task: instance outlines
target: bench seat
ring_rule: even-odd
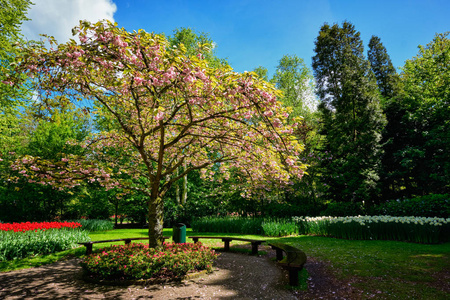
[[[82,245],[86,247],[86,255],[88,255],[92,254],[93,243],[94,244],[100,243],[117,242],[124,241],[125,245],[127,245],[131,243],[131,241],[138,240],[147,240],[150,238],[146,237],[139,237],[135,238],[126,238],[122,239],[102,240],[98,241],[80,242],[77,244]],[[164,237],[164,239],[168,239],[171,237]]]
[[[252,254],[255,255],[258,253],[258,246],[267,241],[263,240],[258,240],[250,239],[235,237],[224,237],[204,236],[189,236],[189,238],[193,239],[194,243],[198,242],[199,239],[221,239],[224,243],[224,251],[229,251],[230,247],[230,242],[233,240],[250,242],[252,246]]]

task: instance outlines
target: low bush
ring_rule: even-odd
[[[408,217],[374,216],[358,216],[356,217],[317,217],[313,218],[307,217],[294,217],[293,220],[297,222],[301,234],[310,234],[357,240],[392,240],[422,243],[438,243],[445,242],[450,240],[450,220],[442,218]]]
[[[252,234],[259,234],[269,236],[285,236],[299,233],[298,232],[298,225],[290,219],[268,218],[234,217],[203,217],[205,218],[200,218],[191,222],[191,225],[194,232],[206,232],[229,233]]]
[[[79,242],[90,241],[87,231],[78,229],[62,228],[61,229],[33,230],[20,232],[8,231],[0,231],[0,261],[4,261],[29,257],[45,254],[53,253],[77,247]]]
[[[254,234],[263,234],[262,225],[264,218],[237,217],[204,217],[192,221],[191,224],[192,230],[195,232],[206,232],[229,233]]]
[[[332,216],[336,217],[353,216],[360,215],[364,214],[364,209],[362,203],[344,202],[339,202],[337,203],[329,203],[326,208],[326,209],[320,212],[321,217],[322,216]]]
[[[212,262],[218,255],[212,250],[204,246],[200,242],[193,244],[170,244],[164,243],[162,251],[152,248],[148,248],[148,244],[137,243],[126,245],[113,246],[101,249],[99,253],[88,256],[81,263],[82,268],[91,276],[99,279],[116,280],[159,279],[168,279],[179,278],[191,272],[202,270],[212,271]]]
[[[393,200],[373,207],[369,212],[372,215],[380,215],[403,216],[431,217],[448,218],[450,217],[450,195],[448,194],[440,195],[442,194],[431,194],[424,196],[418,197],[411,199],[397,200]]]

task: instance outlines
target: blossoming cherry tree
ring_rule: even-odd
[[[171,48],[164,36],[143,31],[129,32],[106,21],[94,24],[83,22],[73,30],[79,37],[78,43],[73,40],[61,45],[51,38],[52,49],[37,45],[27,48],[17,64],[18,70],[27,74],[35,89],[41,105],[50,108],[54,103],[73,102],[109,126],[92,133],[86,140],[69,142],[72,146],[82,150],[75,154],[63,153],[59,161],[49,161],[38,157],[26,156],[17,160],[12,167],[32,182],[51,185],[61,189],[77,186],[83,181],[98,182],[107,189],[116,188],[125,192],[136,191],[148,196],[149,243],[152,248],[162,244],[164,197],[171,185],[192,170],[201,170],[205,177],[212,176],[212,168],[227,177],[231,169],[242,172],[253,188],[262,189],[274,184],[288,184],[293,177],[301,177],[305,166],[297,159],[302,147],[292,134],[295,124],[289,126],[286,121],[290,110],[276,101],[279,92],[270,84],[260,79],[253,73],[235,73],[230,66],[210,67],[200,51],[196,56],[188,56],[183,47]],[[16,85],[21,81],[12,79]]]

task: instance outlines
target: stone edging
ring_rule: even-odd
[[[188,274],[180,278],[168,279],[151,279],[129,280],[112,280],[98,279],[88,275],[87,273],[83,272],[82,278],[85,282],[109,286],[119,286],[140,285],[144,285],[142,286],[161,284],[166,283],[181,282],[198,278],[208,273],[207,269],[193,273]]]

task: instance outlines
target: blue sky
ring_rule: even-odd
[[[386,47],[395,67],[403,67],[404,61],[418,54],[418,45],[424,45],[430,42],[436,33],[441,33],[450,30],[450,0],[380,0],[376,1],[350,0],[281,0],[277,1],[255,0],[202,0],[158,0],[35,0],[36,4],[29,13],[33,20],[24,25],[25,36],[32,38],[35,33],[48,33],[63,41],[70,35],[70,28],[77,24],[76,19],[87,19],[92,21],[107,18],[117,22],[119,26],[131,31],[141,29],[151,32],[171,34],[175,28],[189,27],[198,32],[208,33],[217,44],[216,54],[222,58],[227,58],[232,67],[238,72],[249,71],[260,65],[266,67],[272,75],[281,57],[286,54],[295,54],[304,59],[307,65],[311,66],[311,58],[314,54],[314,42],[322,25],[326,22],[330,24],[341,23],[346,20],[354,24],[356,29],[360,32],[366,48],[371,36],[377,35]]]

